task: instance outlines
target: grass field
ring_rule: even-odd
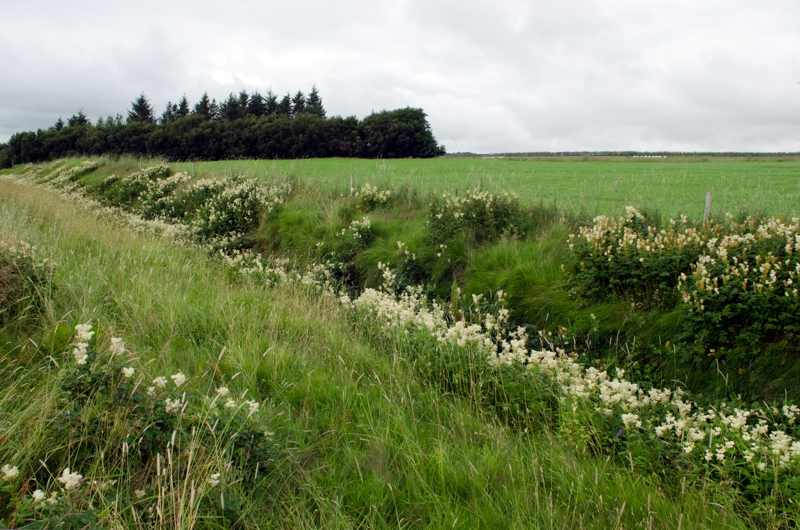
[[[683,157],[647,160],[618,157],[512,158],[446,158],[428,160],[412,159],[388,160],[324,159],[260,161],[226,161],[196,163],[195,171],[224,174],[230,171],[252,177],[291,174],[345,189],[352,174],[357,185],[367,182],[396,186],[408,183],[422,192],[445,189],[452,191],[476,187],[482,178],[484,189],[494,192],[511,191],[518,193],[524,203],[555,202],[560,207],[577,211],[584,207],[588,214],[619,214],[626,205],[659,209],[664,216],[685,215],[699,219],[703,213],[706,191],[713,190],[713,212],[717,214],[742,212],[794,216],[800,215],[800,158],[717,158]],[[171,164],[175,170],[192,172],[192,163]]]
[[[402,528],[609,528],[796,527],[800,432],[795,423],[799,368],[790,321],[785,340],[744,350],[750,360],[692,360],[693,338],[682,335],[687,315],[685,306],[638,306],[625,297],[594,299],[569,294],[565,264],[575,260],[566,239],[589,221],[563,208],[521,206],[513,199],[471,193],[455,211],[426,192],[452,176],[452,188],[463,190],[467,177],[455,180],[459,167],[525,167],[534,175],[544,167],[592,171],[669,167],[674,162],[472,159],[349,161],[241,162],[172,165],[216,181],[195,181],[129,160],[69,160],[21,168],[0,182],[0,240],[31,242],[57,263],[52,284],[30,282],[46,296],[40,302],[33,291],[12,308],[31,316],[0,327],[6,391],[0,392],[0,425],[13,436],[1,440],[0,517],[28,522],[48,511],[58,520],[107,517],[124,525],[158,524],[165,527]],[[547,342],[575,352],[551,364],[491,364],[501,344],[488,337],[504,310],[479,301],[503,291],[510,327],[526,349]],[[137,356],[129,361],[93,360],[87,374],[69,347],[73,326],[89,320],[97,331],[91,350],[110,351],[111,337],[121,336]],[[597,368],[640,387],[616,380],[589,394],[561,383]],[[337,292],[316,279],[273,280],[284,265],[284,278],[322,260]],[[796,161],[714,160],[718,168],[794,167]],[[54,476],[66,467],[84,475],[83,490],[61,492]],[[149,393],[155,377],[186,373],[188,386]],[[676,394],[628,407],[624,394],[660,388]],[[61,496],[53,508],[26,506],[33,486]],[[250,440],[245,447],[261,447],[266,436],[270,450],[255,467],[233,440]],[[158,464],[164,455],[181,455],[170,470],[177,485],[164,486]],[[764,192],[765,213],[775,214],[789,193]],[[109,381],[82,406],[82,379]],[[222,385],[243,413],[233,417],[215,396]],[[742,188],[728,191],[748,213],[759,207]],[[399,292],[406,284],[437,297],[436,305]],[[170,409],[185,387],[189,398],[179,424]],[[149,432],[155,441],[128,453],[127,440]],[[225,179],[231,172],[273,182],[266,186]],[[748,409],[741,431],[723,411]],[[175,218],[186,230],[179,246],[170,241]],[[411,181],[413,165],[430,172],[426,182]],[[101,493],[101,484],[118,476],[112,497]],[[669,214],[668,196],[648,206]],[[697,428],[671,431],[674,417]],[[486,334],[471,339],[476,316]],[[683,160],[696,173],[706,161]],[[346,193],[352,170],[358,193]],[[158,206],[164,217],[145,217]],[[259,204],[248,199],[260,187]],[[214,429],[222,418],[225,437]],[[547,375],[556,364],[566,372]],[[698,191],[711,181],[696,179]]]
[[[7,435],[0,449],[0,462],[20,468],[18,478],[6,479],[0,492],[4,519],[12,525],[50,517],[72,529],[94,524],[117,527],[226,528],[745,528],[729,507],[711,503],[703,486],[670,492],[657,478],[645,477],[607,459],[574,452],[570,440],[540,431],[534,434],[513,429],[469,401],[426,384],[406,358],[410,352],[368,343],[332,303],[294,288],[267,290],[258,285],[226,283],[222,264],[206,259],[202,252],[133,233],[102,220],[48,191],[9,182],[0,182],[0,239],[29,241],[56,262],[53,295],[38,319],[4,329],[0,424]],[[120,446],[127,432],[139,432],[142,426],[103,409],[103,402],[82,411],[80,422],[101,419],[104,436],[91,436],[82,428],[60,437],[57,425],[71,398],[61,388],[72,357],[55,336],[87,320],[96,327],[98,348],[112,336],[124,337],[143,389],[154,376],[182,371],[189,377],[190,402],[209,403],[216,386],[226,385],[234,395],[246,394],[262,404],[256,416],[273,432],[275,453],[269,471],[254,482],[231,467],[226,447],[207,447],[192,466],[192,443],[179,436],[175,455],[189,454],[189,463],[180,460],[168,486],[159,481],[154,460],[126,457]],[[77,487],[64,491],[54,479],[66,465],[84,477]],[[24,505],[32,488],[58,495],[54,505]],[[206,488],[217,472],[220,483]]]

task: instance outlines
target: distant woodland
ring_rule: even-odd
[[[354,117],[327,117],[318,90],[314,86],[308,95],[299,90],[293,97],[288,93],[280,98],[268,90],[267,94],[239,92],[218,103],[205,94],[192,105],[185,96],[175,103],[170,100],[159,117],[143,92],[133,101],[126,118],[119,114],[93,123],[80,111],[65,121],[60,117],[50,128],[14,134],[7,144],[0,144],[0,168],[67,157],[109,154],[120,155],[160,156],[170,160],[273,159],[332,157],[387,158],[433,157],[445,154],[445,148],[437,144],[423,109],[410,107],[373,113],[361,120]]]

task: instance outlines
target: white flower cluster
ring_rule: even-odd
[[[356,192],[354,196],[357,202],[359,210],[363,212],[368,212],[378,207],[388,205],[391,200],[392,191],[388,189],[381,190],[376,186],[366,183],[361,189]]]
[[[440,305],[425,298],[419,288],[409,288],[398,296],[386,291],[367,289],[353,301],[346,295],[341,295],[340,300],[345,307],[371,316],[388,332],[418,330],[429,334],[441,344],[452,347],[467,348],[487,356],[490,366],[517,366],[521,369],[548,376],[564,405],[574,412],[588,408],[607,416],[617,416],[631,435],[651,433],[664,443],[673,444],[687,456],[693,453],[698,443],[705,443],[713,456],[704,463],[719,465],[722,461],[743,463],[761,471],[773,462],[788,473],[800,470],[800,442],[788,434],[782,425],[794,425],[800,409],[792,404],[779,409],[772,407],[746,409],[723,404],[718,408],[700,408],[687,398],[682,390],[652,388],[647,390],[624,378],[624,371],[618,369],[614,377],[593,367],[584,367],[561,349],[545,350],[527,349],[528,338],[523,328],[507,334],[499,330],[507,322],[508,313],[503,307],[494,315],[481,315],[478,306],[482,300],[479,296],[474,298],[476,322],[468,322],[463,313],[457,318]],[[547,335],[541,334],[542,340],[547,341]],[[502,302],[502,291],[497,298]]]
[[[8,464],[4,464],[1,470],[3,474],[3,479],[6,481],[10,481],[16,478],[19,474],[19,470],[17,466],[11,466]]]
[[[80,483],[83,478],[82,474],[70,472],[70,468],[65,468],[62,473],[62,474],[57,480],[64,485],[64,487],[67,491],[75,489]]]
[[[739,292],[748,292],[761,297],[779,296],[797,298],[800,272],[800,218],[793,218],[791,223],[786,223],[779,219],[773,218],[761,223],[751,218],[741,225],[733,224],[734,233],[709,239],[706,243],[702,254],[692,266],[692,275],[681,274],[679,285],[686,285],[683,294],[683,301],[703,311],[708,301],[719,295],[722,287],[731,283]],[[778,242],[785,254],[780,258],[769,251],[765,256],[757,251],[767,243]]]
[[[91,160],[87,160],[79,164],[79,165],[64,169],[56,173],[49,176],[46,181],[50,183],[50,185],[60,187],[74,182],[83,176],[95,170],[101,166],[100,162]]]
[[[31,245],[24,241],[19,241],[15,243],[9,243],[0,239],[0,254],[7,256],[7,259],[17,263],[23,260],[35,269],[51,269],[55,264],[47,258],[41,257],[36,246]]]

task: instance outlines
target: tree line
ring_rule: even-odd
[[[159,117],[143,92],[133,101],[125,119],[121,114],[92,123],[81,110],[64,122],[61,116],[50,128],[13,134],[7,144],[0,144],[0,168],[73,156],[106,155],[139,155],[164,157],[170,160],[212,160],[249,158],[272,159],[327,157],[393,158],[416,157],[424,158],[445,155],[445,148],[437,144],[423,109],[410,107],[389,111],[373,112],[361,121],[355,117],[327,116],[318,90],[314,86],[307,96],[301,91],[278,98],[271,90],[266,94],[241,92],[231,94],[219,103],[205,94],[192,106],[184,95],[177,103],[169,102]]]

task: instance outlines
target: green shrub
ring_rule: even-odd
[[[119,178],[112,176],[108,178],[104,181],[103,186],[107,191],[104,196],[105,202],[113,206],[124,208],[130,208],[134,206],[140,198],[150,187],[154,182],[169,176],[171,170],[167,165],[158,165],[143,169],[128,176]]]
[[[227,187],[220,190],[209,198],[198,211],[193,223],[196,236],[202,241],[217,237],[225,238],[246,233],[258,227],[262,214],[270,214],[278,209],[292,191],[290,183],[280,183],[265,187],[252,180],[233,180]]]
[[[682,274],[680,280],[683,301],[690,307],[686,321],[686,331],[701,358],[707,358],[706,351],[710,350],[717,357],[733,350],[739,350],[737,364],[745,364],[750,361],[751,352],[757,352],[766,344],[780,341],[796,345],[800,344],[800,240],[800,219],[796,218],[789,222],[774,218],[760,222],[753,217],[742,223],[733,223],[728,234],[708,241],[701,256],[692,265],[689,274]]]
[[[20,241],[14,245],[0,240],[0,327],[5,326],[15,320],[21,320],[31,312],[37,312],[41,310],[49,295],[52,283],[52,263],[46,258],[41,258],[37,249],[25,242]]]
[[[356,192],[354,196],[356,204],[356,209],[362,213],[368,213],[380,207],[387,207],[392,201],[392,191],[388,189],[381,189],[368,183]]]
[[[428,220],[432,240],[437,243],[446,243],[456,237],[459,232],[466,231],[478,243],[494,241],[503,236],[522,236],[526,233],[527,220],[516,195],[506,193],[495,195],[483,191],[471,190],[463,198],[446,193],[439,199],[434,200],[430,205],[430,212]]]

